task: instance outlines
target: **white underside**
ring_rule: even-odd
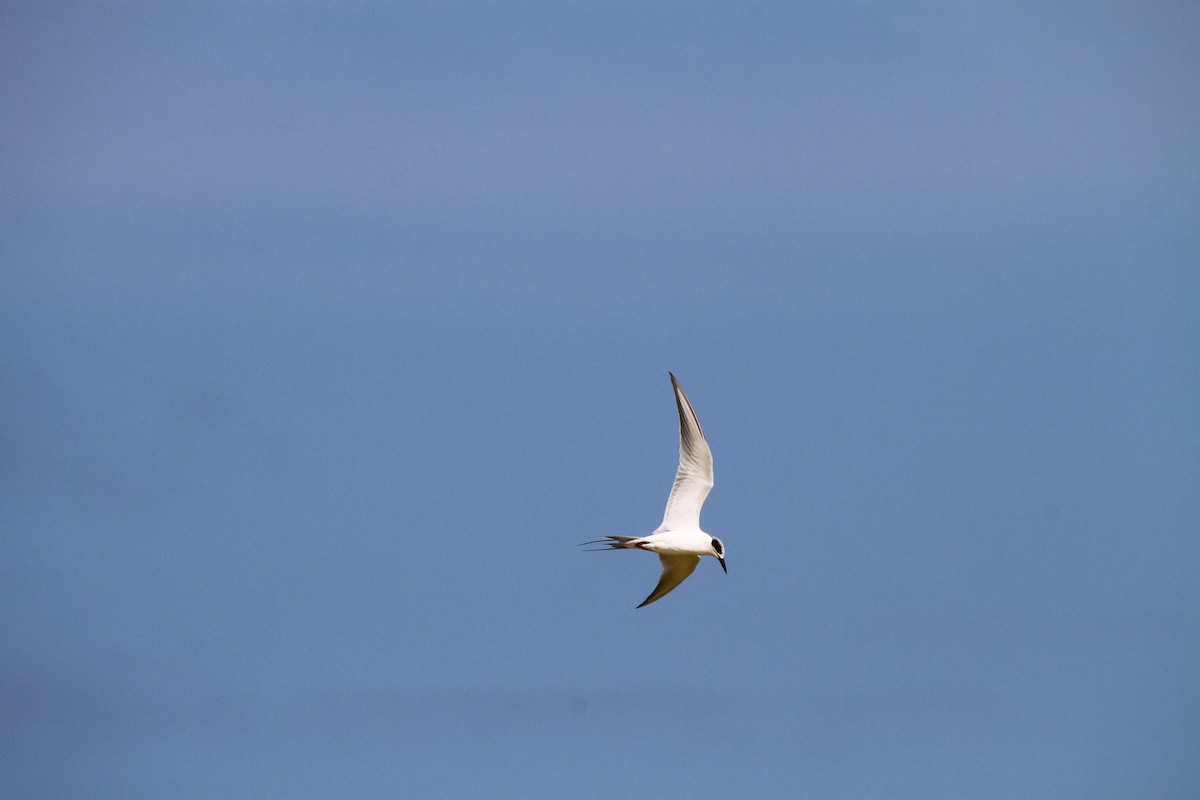
[[[712,546],[712,537],[698,528],[680,530],[658,531],[635,542],[638,547],[660,554],[673,555],[713,555]]]

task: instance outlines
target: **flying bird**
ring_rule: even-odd
[[[662,565],[662,573],[654,590],[637,608],[645,606],[662,598],[682,583],[696,569],[702,555],[716,557],[726,574],[725,549],[722,541],[699,529],[700,510],[713,485],[713,464],[710,450],[695,412],[685,392],[673,374],[669,373],[676,400],[680,423],[680,459],[675,481],[669,496],[662,524],[651,534],[643,537],[609,536],[582,544],[599,544],[605,546],[596,550],[642,549],[658,554]]]

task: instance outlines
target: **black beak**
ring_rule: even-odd
[[[725,561],[726,560],[722,557],[718,557],[718,560],[724,572],[727,574],[727,569]]]

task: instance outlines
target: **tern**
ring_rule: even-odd
[[[699,520],[701,508],[713,485],[713,462],[710,450],[695,412],[686,394],[674,375],[669,373],[676,401],[680,424],[680,459],[675,481],[669,496],[662,524],[647,537],[609,536],[582,544],[604,544],[600,550],[641,549],[658,554],[662,565],[662,573],[654,590],[637,608],[653,603],[671,592],[693,573],[703,555],[716,558],[726,573],[725,550],[722,541],[700,529]]]

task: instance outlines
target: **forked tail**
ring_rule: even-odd
[[[621,549],[632,549],[638,547],[633,542],[642,537],[620,536],[607,536],[600,539],[582,543],[578,546],[583,546],[596,544],[602,547],[591,548],[590,551],[599,551]]]

